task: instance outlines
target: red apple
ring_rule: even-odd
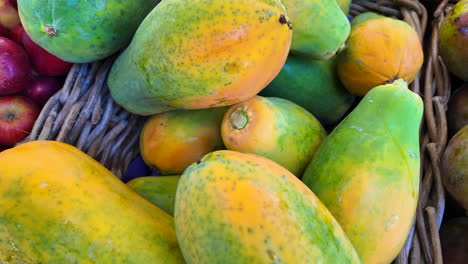
[[[20,20],[18,12],[16,8],[16,7],[11,5],[9,0],[0,0],[0,24],[4,26],[9,29],[13,28],[15,26],[20,23]]]
[[[64,82],[63,78],[56,77],[40,76],[35,79],[29,83],[23,93],[24,95],[34,101],[37,105],[41,107],[47,102],[49,98],[53,96],[56,92],[62,88]]]
[[[14,41],[18,44],[22,46],[23,46],[22,40],[22,36],[25,31],[21,24],[21,23],[17,25],[16,26],[9,30],[9,38]]]
[[[17,0],[9,0],[10,5],[11,5],[17,9]]]
[[[13,94],[19,92],[26,87],[30,79],[31,73],[31,69],[29,61],[28,56],[24,49],[20,46],[14,42],[4,37],[0,37],[0,95]]]
[[[13,146],[27,137],[31,130],[39,114],[39,108],[29,99],[23,96],[0,96],[0,145]]]
[[[43,75],[52,76],[61,76],[66,75],[69,71],[73,64],[69,62],[64,61],[53,55],[47,51],[31,40],[31,39],[22,28],[21,42],[26,51],[30,55],[33,67],[37,72]]]

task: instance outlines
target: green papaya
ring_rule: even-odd
[[[140,195],[147,200],[160,208],[169,214],[173,216],[174,212],[175,196],[180,176],[150,176],[146,177],[142,177],[136,178],[126,183],[128,186]]]
[[[38,0],[18,0],[18,9],[23,27],[32,40],[50,53],[65,61],[77,63],[85,63],[102,59],[116,52],[129,43],[142,20],[159,2],[159,0],[135,0],[127,1],[117,0],[95,1],[57,0],[42,1]]]
[[[328,59],[335,55],[339,49],[343,46],[350,32],[350,22],[345,15],[336,1],[332,0],[282,0],[293,28],[293,34],[291,46],[291,52],[309,57],[315,59],[323,60]]]
[[[354,246],[363,263],[389,263],[397,256],[404,244],[414,220],[418,200],[420,163],[419,130],[423,112],[423,103],[419,96],[408,89],[405,81],[399,79],[390,84],[378,86],[370,90],[355,109],[333,130],[318,149],[303,176],[303,181],[321,200],[341,225]]]
[[[313,60],[297,56],[290,55],[278,76],[264,89],[259,94],[267,97],[277,97],[289,100],[303,107],[315,116],[323,125],[332,125],[340,120],[354,103],[355,97],[348,92],[342,85],[337,75],[335,59],[325,60]]]
[[[292,38],[292,31],[286,11],[280,0],[171,0],[162,2],[154,8],[141,24],[128,48],[122,53],[114,64],[109,75],[108,84],[112,96],[115,101],[130,112],[141,115],[149,115],[176,109],[195,109],[225,106],[240,102],[252,97],[265,87],[278,74],[287,58]]]

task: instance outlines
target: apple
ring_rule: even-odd
[[[2,146],[0,146],[0,152],[1,152],[7,149],[6,147]]]
[[[29,61],[28,56],[24,49],[13,41],[3,37],[0,37],[0,95],[13,94],[19,92],[26,87],[30,80],[31,74],[31,69]]]
[[[17,9],[17,0],[9,0],[10,5],[11,5]]]
[[[10,34],[9,30],[2,25],[0,25],[0,37],[9,37],[10,35]]]
[[[34,124],[39,114],[39,108],[29,99],[23,96],[13,95],[15,96],[0,96],[0,145],[9,146],[13,146],[17,143],[25,139],[31,131]]]
[[[64,83],[63,78],[55,77],[43,76],[39,76],[29,83],[26,88],[23,92],[24,95],[32,100],[41,108],[47,102],[49,98],[53,96],[57,91],[61,89]]]
[[[18,12],[15,6],[12,5],[9,0],[0,0],[0,24],[4,26],[9,29],[13,28],[15,26],[20,23],[20,20]]]
[[[52,76],[62,76],[66,75],[69,71],[73,64],[62,60],[47,51],[34,42],[29,36],[26,32],[21,24],[13,28],[11,35],[12,39],[21,44],[25,49],[30,56],[33,67],[37,72],[43,75]]]

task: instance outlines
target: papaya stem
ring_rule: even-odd
[[[241,109],[238,109],[231,115],[230,120],[231,126],[235,128],[236,129],[240,130],[246,127],[246,126],[248,122],[248,117],[246,112]]]
[[[285,14],[281,14],[279,20],[280,23],[283,24],[287,24],[287,25],[291,31],[293,28],[291,22],[287,19]]]
[[[57,31],[53,26],[45,25],[44,28],[47,35],[52,38],[53,37],[57,36]]]

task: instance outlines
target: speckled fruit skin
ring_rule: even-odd
[[[343,12],[343,13],[347,15],[348,14],[350,10],[351,0],[337,0],[337,2],[340,7],[340,8]]]
[[[286,169],[266,158],[255,155],[226,150],[211,152],[203,158],[200,163],[191,165],[183,174],[180,180],[176,195],[175,218],[177,236],[182,252],[187,263],[233,264],[282,263],[360,263],[355,250],[336,221],[326,208],[308,188]]]
[[[466,125],[452,137],[446,147],[442,160],[442,177],[443,183],[446,189],[457,202],[468,212],[468,125]]]
[[[344,86],[353,94],[363,96],[372,88],[392,81],[400,78],[409,83],[417,76],[422,65],[424,57],[420,39],[417,33],[410,25],[403,21],[396,19],[386,17],[370,12],[360,14],[353,19],[351,25],[351,32],[346,44],[346,48],[338,54],[338,75]]]
[[[419,129],[423,111],[423,103],[419,96],[408,89],[405,82],[400,79],[391,84],[376,87],[369,92],[355,109],[332,131],[319,148],[303,176],[303,181],[321,200],[341,225],[353,244],[363,263],[390,263],[398,254],[403,246],[413,222],[418,199],[420,162],[419,149]]]
[[[441,25],[439,33],[439,48],[441,57],[450,71],[463,80],[468,82],[468,0],[462,0],[453,6],[453,8],[444,19]]]
[[[289,100],[303,107],[315,116],[323,125],[332,125],[338,122],[345,114],[353,104],[356,98],[345,89],[339,80],[336,70],[336,59],[334,58],[327,60],[313,60],[291,54],[280,72],[272,82],[258,94],[267,97],[277,97]]]
[[[325,60],[334,56],[339,49],[345,42],[350,32],[350,25],[349,21],[335,0],[282,0],[292,24],[293,30],[293,34],[291,46],[291,52],[304,55],[313,59]]]
[[[121,49],[130,42],[138,26],[145,17],[160,0],[129,0],[125,1],[119,0],[94,1],[74,0],[18,0],[18,8],[23,27],[32,40],[50,53],[65,61],[77,63],[86,63],[105,58]],[[47,33],[46,27],[53,27],[57,34]]]
[[[174,210],[175,198],[177,187],[180,177],[180,175],[175,175],[173,176],[152,176],[142,177],[136,178],[128,182],[127,181],[127,185],[140,195],[147,200],[160,208],[169,214],[174,216]]]
[[[288,19],[284,7],[279,0],[173,0],[161,2],[143,21],[130,45],[114,64],[109,75],[108,84],[112,95],[116,102],[132,113],[143,115],[149,115],[173,109],[195,109],[230,105],[253,97],[277,75],[284,63],[288,54],[292,36],[292,31],[288,25]]]
[[[224,144],[227,149],[248,153],[251,153],[266,157],[278,163],[295,175],[300,177],[319,146],[326,136],[326,132],[317,119],[303,108],[287,100],[279,98],[257,96],[238,104],[231,106],[225,115],[221,127],[221,133]],[[247,124],[242,128],[236,127],[235,118],[239,118],[239,112],[246,116]]]
[[[103,166],[73,146],[53,141],[32,141],[0,153],[0,263],[44,263],[53,264],[76,263],[184,263],[176,238],[173,218],[135,193]]]
[[[155,115],[146,122],[141,132],[140,139],[140,149],[142,157],[146,164],[156,168],[164,174],[168,175],[173,174],[180,174],[191,164],[199,160],[206,154],[212,151],[224,148],[221,136],[221,123],[224,115],[229,107],[219,107],[217,108],[186,110],[175,110]]]

